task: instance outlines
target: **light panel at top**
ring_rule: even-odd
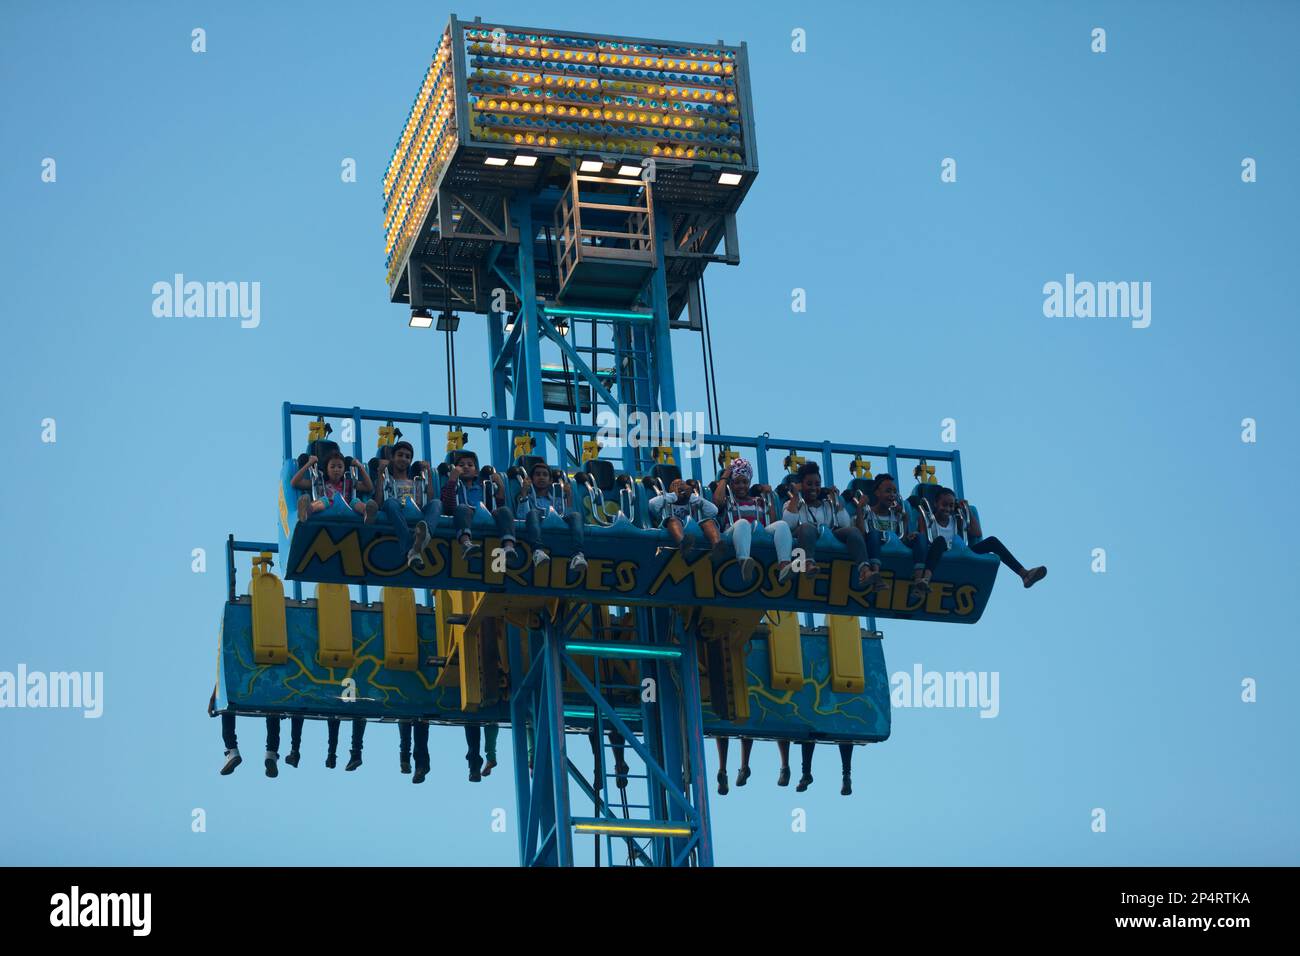
[[[473,141],[507,147],[573,149],[732,164],[745,163],[745,146],[735,50],[725,47],[679,46],[623,39],[579,37],[558,33],[520,33],[477,23],[464,29],[470,137]]]

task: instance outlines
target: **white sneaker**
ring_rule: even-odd
[[[539,565],[550,560],[549,554],[543,549],[538,548],[533,550],[532,558],[534,565]]]
[[[462,550],[462,557],[467,558],[476,550],[480,547],[478,544],[471,540],[464,540],[461,542]]]
[[[221,775],[229,775],[243,761],[237,748],[225,751],[225,762],[220,772]]]
[[[742,579],[748,583],[755,568],[756,562],[752,557],[745,557],[740,563]]]
[[[778,582],[783,584],[788,580],[792,572],[792,565],[790,562],[786,562],[780,569],[778,575]]]
[[[587,566],[587,561],[582,553],[578,551],[571,559],[569,566],[569,571],[585,569]]]

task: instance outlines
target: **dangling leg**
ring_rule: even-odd
[[[333,769],[336,765],[336,755],[338,742],[340,722],[339,718],[327,718],[327,756],[325,765],[327,769]]]
[[[741,737],[741,759],[736,782],[736,786],[744,786],[747,782],[751,774],[749,762],[754,740],[751,738]]]
[[[719,769],[716,775],[719,795],[726,795],[729,791],[727,768],[727,762],[729,742],[729,738],[720,735],[716,740],[719,763]]]
[[[291,749],[285,760],[286,764],[296,768],[300,761],[300,748],[304,717],[294,715],[291,719]]]
[[[851,776],[854,746],[852,744],[842,743],[839,746],[842,765],[842,782],[841,795],[846,796],[851,795],[852,791]]]
[[[225,749],[225,760],[220,771],[220,775],[228,775],[243,761],[238,750],[236,730],[236,715],[227,711],[220,714],[223,742]]]
[[[267,716],[266,721],[267,732],[266,737],[266,752],[264,764],[266,776],[274,778],[278,775],[278,752],[280,740],[280,716]]]
[[[790,742],[786,740],[780,740],[777,742],[780,758],[780,768],[778,778],[778,786],[784,787],[789,785],[791,773],[789,765],[789,760]]]
[[[799,792],[806,791],[809,785],[813,782],[812,769],[812,763],[815,744],[809,741],[801,742],[801,778],[795,789]]]
[[[353,718],[352,723],[350,759],[344,770],[348,771],[354,771],[362,765],[362,756],[363,740],[366,723],[365,718]]]
[[[423,721],[416,721],[413,728],[415,772],[412,778],[412,784],[418,784],[424,781],[430,769],[430,759],[428,747],[429,725]]]

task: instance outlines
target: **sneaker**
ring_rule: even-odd
[[[354,771],[362,765],[362,757],[360,753],[356,751],[351,752],[349,761],[345,767],[345,771]]]
[[[573,555],[569,563],[569,570],[572,571],[585,569],[588,565],[584,555],[580,552]]]
[[[220,771],[220,775],[229,775],[242,762],[242,758],[239,753],[238,749],[234,748],[225,752],[225,761]]]
[[[290,766],[296,768],[299,766],[300,758],[300,752],[296,750],[291,750],[289,754],[285,756],[285,763]]]
[[[408,566],[417,571],[424,570],[425,564],[422,553],[429,540],[429,533],[427,523],[422,520],[416,524],[413,544],[407,556]]]
[[[335,753],[328,753],[324,766],[328,769],[333,769],[336,767],[337,759]]]
[[[402,756],[400,759],[400,772],[403,774],[412,774],[412,766],[409,756]]]
[[[721,795],[727,795],[729,791],[728,776],[725,771],[720,770],[717,774],[718,794]]]
[[[617,763],[615,767],[616,779],[616,785],[618,789],[622,790],[626,789],[628,782],[628,775],[630,768],[626,763]]]
[[[297,499],[297,518],[298,522],[305,522],[310,515],[310,508],[312,501],[310,497],[303,495]]]
[[[807,790],[809,785],[813,782],[813,778],[811,774],[803,774],[800,779],[796,787],[796,792],[803,792]]]
[[[462,551],[462,558],[467,559],[474,551],[478,550],[480,546],[467,537],[461,541]]]
[[[376,516],[378,512],[378,504],[373,498],[365,503],[364,523],[370,523]]]
[[[695,549],[697,540],[694,534],[685,534],[679,547],[683,554],[687,554]]]
[[[781,787],[785,787],[789,785],[791,774],[790,768],[786,766],[780,768],[777,785]]]
[[[742,766],[738,772],[737,776],[736,785],[737,787],[745,786],[751,774],[750,768],[746,766]]]
[[[1047,568],[1044,566],[1039,566],[1026,572],[1023,578],[1023,586],[1027,589],[1033,586],[1033,585],[1047,576]]]
[[[516,549],[514,541],[504,541],[502,547],[504,554],[508,557],[513,557],[516,553]]]
[[[537,548],[533,550],[532,558],[534,565],[539,565],[550,560],[549,554],[543,548]]]
[[[790,577],[792,570],[792,562],[786,561],[781,564],[778,574],[778,583],[784,584]]]
[[[271,778],[278,777],[278,753],[267,751],[264,763],[266,776]]]
[[[482,778],[481,775],[481,769],[478,767],[470,767],[468,778],[469,782],[480,782]]]
[[[847,796],[852,794],[851,774],[844,772],[842,780],[842,786],[840,792],[842,796]]]
[[[420,784],[424,782],[429,771],[429,768],[424,766],[416,766],[412,781],[413,784]]]
[[[741,560],[740,565],[742,579],[745,583],[749,582],[756,567],[756,561],[751,557],[747,557]]]
[[[481,775],[483,777],[489,776],[491,772],[497,765],[497,761],[494,759],[489,757],[482,768]]]
[[[914,582],[909,589],[909,603],[918,603],[925,600],[930,592],[930,584],[923,580]]]

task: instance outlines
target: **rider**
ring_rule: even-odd
[[[718,510],[716,505],[702,497],[691,484],[679,477],[670,482],[668,490],[650,499],[649,506],[652,515],[657,516],[661,527],[667,531],[674,544],[686,553],[695,547],[694,535],[684,534],[685,522],[692,517],[697,521],[710,545],[716,547],[721,540],[716,521]]]
[[[582,516],[571,508],[572,492],[566,477],[560,472],[556,473],[561,484],[560,501],[554,501],[552,497],[552,469],[544,462],[534,462],[529,475],[529,480],[521,490],[516,502],[516,516],[525,522],[524,540],[532,547],[534,565],[550,560],[550,554],[545,550],[541,537],[541,523],[547,513],[553,510],[560,514],[571,532],[576,550],[569,563],[570,571],[586,568],[587,562],[582,551],[584,539]]]
[[[311,455],[291,479],[291,487],[307,493],[299,497],[297,503],[298,521],[304,521],[312,514],[326,509],[337,499],[368,521],[375,515],[378,505],[372,500],[362,503],[356,496],[357,492],[368,494],[374,490],[369,476],[364,469],[358,468],[358,478],[354,483],[348,472],[347,461],[340,451],[334,450],[327,454],[324,466],[324,476],[322,496],[314,500],[311,495],[313,488],[312,480],[308,473],[318,462],[317,455]]]
[[[765,528],[772,534],[779,563],[779,574],[782,581],[788,577],[792,551],[792,534],[789,524],[778,519],[774,506],[753,494],[764,495],[772,490],[767,485],[751,485],[754,467],[747,459],[737,457],[733,460],[724,471],[714,489],[714,500],[723,529],[722,536],[733,544],[742,569],[742,575],[747,581],[753,564],[751,553],[752,534],[755,527]]]
[[[822,488],[820,472],[816,462],[806,462],[797,469],[794,491],[785,504],[783,518],[793,528],[795,538],[804,554],[806,571],[816,571],[815,555],[816,543],[822,527],[829,528],[833,536],[845,545],[858,571],[857,586],[864,586],[872,569],[862,532],[852,525],[852,521],[836,487]]]
[[[391,459],[380,459],[377,464],[379,475],[377,494],[379,507],[394,525],[399,545],[399,552],[405,551],[407,566],[419,571],[425,566],[422,553],[429,540],[429,521],[435,521],[441,510],[441,501],[430,501],[421,506],[422,490],[412,468],[414,453],[413,446],[405,441],[398,441],[392,446]],[[408,502],[420,510],[422,517],[417,522],[413,536],[407,522],[405,507]],[[424,476],[429,474],[428,462],[418,462]]]
[[[441,492],[441,505],[443,513],[452,516],[457,537],[466,557],[478,547],[471,539],[470,527],[476,510],[480,507],[489,508],[507,556],[515,554],[515,533],[514,514],[506,505],[506,486],[500,474],[493,470],[490,482],[480,481],[477,457],[472,451],[462,450],[454,453],[452,471]]]
[[[996,537],[983,537],[978,519],[970,512],[968,503],[965,499],[957,500],[953,491],[943,487],[936,495],[933,506],[933,530],[935,537],[933,544],[938,547],[941,553],[947,550],[958,536],[969,539],[969,549],[976,554],[996,554],[1001,562],[1020,577],[1026,589],[1047,576],[1047,568],[1043,566],[1026,569]],[[956,515],[958,505],[962,506],[962,513],[970,516],[969,527],[965,527],[965,521]],[[921,518],[922,529],[926,530],[925,519]]]

